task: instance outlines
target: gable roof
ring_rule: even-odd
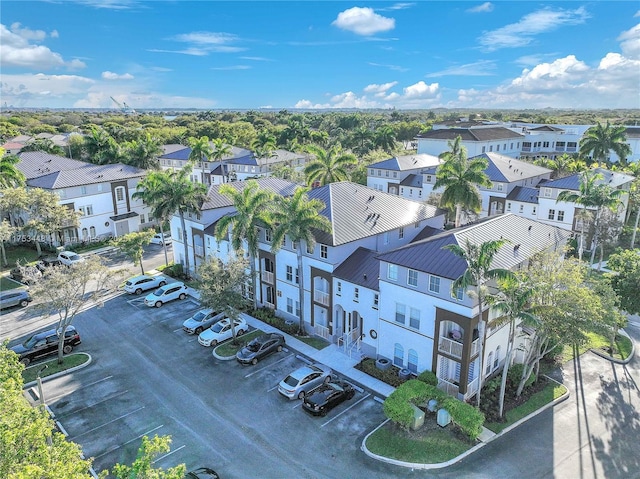
[[[530,187],[526,187],[516,186],[506,197],[507,200],[522,202],[537,204],[538,203],[539,189]]]
[[[23,152],[18,154],[20,160],[16,167],[25,175],[27,180],[40,177],[55,172],[66,170],[78,169],[91,164],[81,161],[38,151],[32,152]]]
[[[131,178],[142,177],[146,175],[146,171],[129,165],[119,164],[97,165],[89,164],[85,163],[82,167],[55,172],[26,181],[28,186],[49,189],[55,189],[128,179]]]
[[[403,186],[421,188],[423,183],[423,180],[422,175],[410,174],[400,182],[400,185]]]
[[[372,290],[378,290],[379,262],[377,258],[377,252],[361,247],[359,247],[333,271],[333,276]]]
[[[514,138],[524,138],[524,136],[509,129],[504,127],[481,127],[477,128],[461,128],[439,129],[426,132],[417,135],[417,139],[430,139],[453,140],[460,135],[462,141],[475,142],[498,140]]]
[[[316,240],[324,244],[336,246],[389,231],[437,216],[441,213],[436,207],[372,189],[359,184],[348,182],[337,182],[310,190],[308,196],[322,201],[327,206],[320,212],[332,223],[332,233],[317,232]]]
[[[291,196],[300,185],[279,178],[271,177],[263,177],[256,180],[260,188],[265,189],[277,194],[284,196]],[[218,184],[210,186],[205,200],[201,208],[202,211],[213,209],[233,206],[232,200],[227,196],[220,193],[219,191],[222,184]],[[247,183],[242,181],[235,181],[237,182],[225,183],[239,191],[243,190]]]
[[[189,156],[192,152],[191,148],[187,146],[170,144],[172,145],[163,145],[164,154],[158,158],[167,159],[188,160]],[[246,149],[233,146],[231,146],[231,153],[223,157],[224,160],[231,160],[235,158],[240,158],[245,156],[252,155],[251,151]],[[210,143],[212,147],[215,151],[214,145]]]
[[[527,178],[535,177],[541,175],[550,174],[552,170],[538,166],[528,162],[519,160],[497,153],[490,152],[479,155],[472,158],[485,158],[488,162],[488,167],[485,172],[491,181],[498,182],[512,182]]]
[[[550,125],[541,125],[541,126],[530,128],[529,131],[540,132],[545,131],[556,132],[560,132],[565,131],[561,128],[560,128]]]
[[[468,264],[461,258],[443,247],[450,244],[456,244],[464,248],[467,241],[478,245],[488,241],[506,239],[510,242],[502,247],[495,256],[492,267],[497,268],[511,269],[536,253],[551,247],[559,248],[563,246],[571,235],[569,231],[512,214],[508,214],[486,219],[475,224],[444,232],[423,240],[415,242],[390,252],[378,255],[378,259],[453,280],[463,274]]]
[[[426,154],[417,154],[413,155],[407,155],[394,157],[369,165],[369,168],[375,168],[396,171],[412,170],[413,169],[426,168],[432,166],[439,165],[441,162],[439,158],[435,156]]]
[[[613,188],[616,188],[634,180],[633,176],[600,168],[595,168],[595,170],[603,176],[603,180],[597,180],[595,184],[607,184]],[[581,179],[580,177],[580,173],[575,173],[575,174],[565,177],[545,182],[544,187],[568,190],[579,191]]]

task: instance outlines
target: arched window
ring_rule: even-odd
[[[494,359],[493,368],[494,370],[498,368],[499,363],[500,359],[500,353],[501,347],[499,346],[497,346]]]
[[[485,375],[489,375],[490,374],[492,370],[493,356],[493,352],[489,352],[486,364],[485,371]]]
[[[412,372],[417,374],[418,366],[418,353],[413,349],[409,349],[408,356],[408,369]]]
[[[96,236],[96,230],[94,226],[91,226],[89,230],[90,238],[95,238]]]
[[[85,226],[85,228],[82,228],[82,240],[85,241],[88,239],[88,230]]]
[[[404,363],[404,351],[403,347],[399,343],[395,343],[394,350],[394,365],[398,366],[398,367],[402,368]]]

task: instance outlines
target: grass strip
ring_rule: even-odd
[[[215,348],[215,351],[218,356],[225,357],[235,356],[237,352],[243,347],[245,343],[258,336],[265,333],[260,330],[255,330],[242,336],[238,337],[238,343],[234,345],[232,340],[227,341],[221,344]]]
[[[38,371],[42,369],[46,364],[47,368],[40,373],[40,377],[43,378],[67,370],[85,363],[90,360],[90,356],[85,353],[75,353],[63,357],[63,363],[59,365],[56,358],[35,364],[24,369],[22,374],[25,383],[31,382],[37,380]]]
[[[316,337],[297,337],[297,339],[314,348],[317,350],[321,350],[328,346],[330,343],[322,338]]]

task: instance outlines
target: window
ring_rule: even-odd
[[[369,173],[372,177],[374,174],[374,169],[370,169],[369,172]]]
[[[89,216],[93,215],[93,209],[91,205],[86,205],[88,206],[83,206],[79,207],[79,209],[82,213],[85,216]]]
[[[482,153],[485,153],[486,151],[486,146],[482,146]]]
[[[536,215],[537,211],[537,206],[533,206],[532,213],[534,215]]]
[[[409,326],[413,328],[418,329],[420,328],[420,310],[419,310],[415,308],[410,308],[410,317]]]
[[[511,211],[512,204],[511,202],[507,202],[507,206],[506,209],[507,211]]]
[[[403,347],[399,343],[395,343],[394,350],[394,361],[393,359],[394,365],[395,365],[401,368],[403,367],[404,351]]]
[[[550,198],[552,196],[552,192],[551,188],[543,188],[543,196],[546,198]]]
[[[544,142],[543,143],[543,147],[545,148],[549,148],[549,143],[550,142],[546,141]]]
[[[287,298],[287,313],[292,314],[293,314],[293,299],[291,298]]]
[[[416,351],[412,349],[410,349],[408,353],[408,365],[407,367],[412,373],[417,374],[418,364],[418,355]]]
[[[404,237],[404,228],[402,227],[400,227],[398,231],[398,237],[399,239],[403,239]]]
[[[555,211],[554,209],[550,209],[548,213],[548,219],[550,220],[554,220],[555,218]]]
[[[453,288],[451,291],[451,297],[459,301],[462,301],[464,296],[464,290],[461,286],[457,288]]]
[[[375,293],[374,295],[373,304],[373,309],[378,309],[379,303],[379,293]]]
[[[283,235],[282,241],[281,243],[281,247],[284,248],[286,247],[286,235]]]
[[[557,216],[557,220],[560,221],[564,221],[564,214],[565,212],[561,210],[559,210]]]
[[[313,254],[314,252],[314,245],[307,243],[307,249],[306,247],[307,253],[308,254]]]
[[[353,301],[355,302],[359,302],[359,288],[356,287],[354,290],[354,294]]]
[[[286,267],[286,277],[287,281],[292,282],[293,280],[293,267],[288,265]]]
[[[86,228],[82,228],[82,239],[85,240],[88,238],[88,229]]]
[[[397,172],[394,171],[393,174],[393,178],[397,178],[397,174],[398,176]]]
[[[389,233],[387,232],[386,231],[383,235],[383,244],[385,245],[389,244]]]
[[[404,324],[405,323],[406,313],[406,307],[405,305],[400,303],[396,303],[396,314],[395,318],[396,322],[397,322]]]
[[[87,194],[87,190],[86,186],[81,186],[80,190],[82,195],[86,195]]]
[[[377,170],[377,176],[379,176],[380,178],[381,174],[381,170]]]
[[[519,205],[519,213],[523,213],[524,211],[524,205],[520,204],[522,205]]]
[[[389,264],[388,267],[388,279],[392,280],[393,281],[397,281],[398,279],[398,266],[394,264]]]
[[[426,181],[427,183],[431,183],[432,181],[432,177],[431,175],[427,175],[426,177]]]
[[[500,145],[497,145],[496,150],[496,151],[500,151]]]
[[[177,230],[177,237],[178,241],[183,241],[182,231],[180,227],[178,227]]]
[[[388,177],[389,177],[390,172],[388,171],[390,170],[385,170],[385,176]]]
[[[321,245],[320,248],[320,257],[326,259],[328,256],[328,247],[325,245]]]
[[[336,294],[337,296],[341,296],[342,292],[342,285],[340,281],[338,281],[336,287]]]
[[[430,276],[429,283],[429,290],[430,292],[439,293],[440,291],[440,278],[435,276]]]
[[[292,241],[292,248],[293,250],[297,250],[298,246],[298,242],[296,241]]]
[[[510,143],[510,149],[513,150],[513,143]]]
[[[500,346],[497,346],[495,353],[494,363],[493,364],[493,368],[494,370],[498,368],[499,363],[500,359]]]
[[[89,229],[89,233],[91,238],[95,238],[96,236],[96,230],[94,226],[91,226]]]
[[[145,223],[145,216],[144,214],[140,214],[140,223]]]
[[[492,152],[493,150],[493,145],[490,145],[489,148],[489,152]]]
[[[409,268],[408,273],[407,283],[412,286],[417,286],[418,284],[418,271],[410,269]]]
[[[492,369],[493,357],[493,352],[489,352],[486,365],[485,371],[485,375],[489,375]]]
[[[296,311],[295,315],[299,318],[301,314],[300,309],[300,303],[299,301],[295,301],[295,305]]]
[[[271,229],[265,229],[265,241],[270,243],[272,240],[272,233]]]
[[[124,191],[125,191],[123,187],[118,187],[115,189],[116,201],[124,201]]]
[[[505,186],[501,183],[497,183],[497,191],[503,191],[504,187]]]

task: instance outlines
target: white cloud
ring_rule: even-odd
[[[496,63],[492,60],[481,60],[477,62],[466,64],[453,66],[443,70],[426,74],[425,77],[432,78],[446,76],[486,76],[495,75]]]
[[[409,71],[409,69],[407,68],[395,65],[387,64],[380,64],[372,62],[368,62],[369,65],[379,67],[387,68],[394,71],[405,72]]]
[[[101,75],[103,79],[108,80],[130,80],[134,78],[134,76],[128,73],[123,74],[119,74],[108,71],[104,71]]]
[[[433,96],[438,91],[439,85],[438,83],[434,83],[428,86],[424,81],[420,81],[412,85],[407,87],[403,89],[405,97],[410,98]]]
[[[175,53],[194,56],[206,56],[213,52],[222,53],[234,53],[244,51],[247,49],[232,44],[240,40],[238,36],[234,34],[222,32],[208,32],[200,31],[190,33],[180,34],[173,36],[168,40],[191,44],[190,46],[184,49],[173,50],[167,49],[150,49],[147,51],[162,53]]]
[[[379,8],[375,9],[378,11],[389,11],[402,10],[406,9],[411,8],[417,4],[413,2],[399,2],[389,7]]]
[[[528,14],[521,18],[519,22],[507,25],[498,29],[486,32],[478,39],[481,46],[488,51],[493,51],[502,48],[509,48],[522,47],[528,45],[533,42],[535,36],[552,31],[563,26],[580,24],[585,22],[590,16],[584,7],[580,7],[574,10],[564,10],[560,9],[554,10],[547,8]]]
[[[490,2],[486,2],[484,3],[479,5],[468,9],[466,11],[470,13],[484,13],[493,11],[494,7],[494,5]]]
[[[263,57],[249,56],[242,56],[238,58],[251,61],[268,62],[274,61],[271,59]]]
[[[80,4],[89,6],[100,9],[106,9],[123,10],[132,8],[138,6],[139,2],[135,0],[76,0],[76,2]]]
[[[39,30],[31,30],[27,28],[22,28],[18,22],[11,25],[11,30],[3,24],[0,24],[0,66],[5,67],[17,67],[28,68],[38,70],[43,70],[59,68],[76,69],[84,68],[86,66],[82,61],[75,59],[69,61],[65,61],[60,54],[52,51],[47,47],[42,45],[32,44],[31,41],[41,41],[46,39],[46,33]]]
[[[388,90],[398,84],[397,80],[392,82],[390,82],[382,84],[371,84],[367,86],[364,88],[364,92],[369,93],[384,93]]]
[[[68,99],[83,95],[96,83],[88,78],[75,75],[47,75],[39,72],[38,74],[3,74],[0,86],[0,96],[9,104],[18,107],[22,107],[50,105],[68,106],[70,103]]]
[[[369,8],[354,7],[339,13],[336,19],[331,24],[343,30],[351,31],[359,35],[369,36],[381,32],[392,30],[395,26],[395,19],[382,16],[376,13],[373,9]]]
[[[180,42],[200,44],[203,45],[219,45],[231,43],[237,41],[238,37],[233,34],[221,32],[190,32],[192,33],[180,34],[173,37],[173,39]]]
[[[628,57],[635,59],[640,59],[640,24],[639,24],[626,31],[621,34],[617,39],[621,42],[620,46],[623,53]]]

